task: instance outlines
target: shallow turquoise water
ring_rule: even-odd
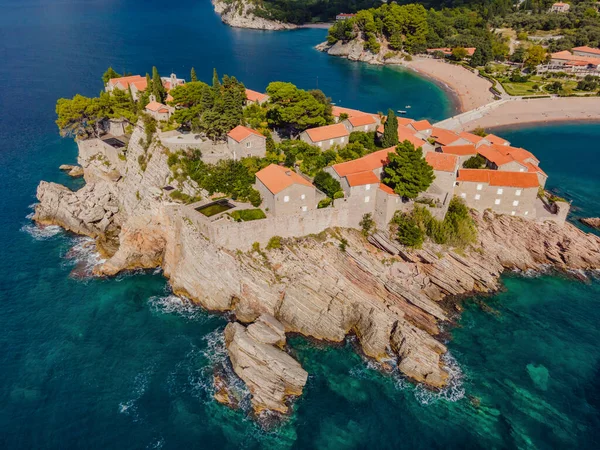
[[[193,64],[206,80],[213,66],[236,75],[254,89],[261,89],[272,79],[286,79],[308,88],[319,85],[340,104],[372,111],[412,104],[415,117],[441,118],[451,113],[450,102],[438,87],[411,74],[352,63],[324,55],[311,49],[324,36],[323,30],[303,30],[291,33],[256,33],[224,27],[212,13],[208,0],[167,4],[155,1],[108,2],[97,0],[0,0],[0,56],[0,103],[5,107],[0,118],[0,163],[3,194],[0,198],[0,448],[330,448],[573,448],[597,448],[600,411],[598,330],[600,282],[586,284],[556,277],[506,277],[507,291],[487,300],[494,311],[480,309],[476,301],[470,302],[450,345],[455,378],[452,387],[438,396],[371,368],[354,352],[352,343],[338,347],[319,347],[297,337],[291,340],[297,356],[311,376],[288,424],[264,433],[240,411],[230,411],[211,400],[212,367],[225,357],[219,336],[227,320],[206,313],[171,296],[160,273],[139,273],[106,280],[91,279],[86,275],[97,260],[85,240],[51,228],[41,232],[26,219],[40,178],[80,186],[56,169],[59,164],[76,160],[74,143],[58,138],[53,123],[55,97],[97,93],[99,74],[111,63],[119,70],[144,71],[155,62],[164,73],[172,69],[185,74]],[[564,190],[587,215],[600,214],[595,188],[599,182],[588,143],[597,141],[600,126],[593,124],[570,136],[571,128],[517,130],[508,138],[536,152],[550,176],[550,184]]]

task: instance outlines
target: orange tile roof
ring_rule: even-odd
[[[227,134],[227,136],[233,139],[238,142],[240,142],[252,135],[260,136],[265,139],[267,138],[257,131],[250,128],[244,126],[238,125]]]
[[[414,119],[407,118],[401,117],[397,117],[398,125],[399,130],[401,128],[399,127],[404,127],[409,124],[414,122]],[[378,126],[377,130],[380,134],[384,132],[384,125],[382,124]]]
[[[350,117],[358,116],[368,114],[361,111],[353,109],[336,106],[332,106],[332,114],[334,117],[338,117],[342,114],[347,114],[349,118]]]
[[[582,52],[591,53],[600,56],[600,49],[587,46],[579,46],[581,47],[576,47],[571,50],[574,51],[578,51]]]
[[[429,121],[425,120],[421,120],[419,121],[414,121],[410,123],[410,126],[414,128],[417,131],[422,131],[433,128]]]
[[[524,164],[527,166],[529,172],[540,173],[546,177],[548,177],[548,175],[538,166],[534,164],[528,162]]]
[[[379,178],[370,170],[366,171],[357,173],[349,174],[346,177],[348,183],[351,187],[364,185],[371,184],[379,184],[380,182]]]
[[[353,127],[376,124],[376,120],[372,115],[368,114],[362,114],[364,115],[360,115],[349,117],[349,119],[348,120]]]
[[[351,174],[374,170],[382,167],[388,162],[388,153],[396,151],[395,147],[391,147],[386,149],[377,151],[364,156],[355,160],[345,162],[333,165],[332,167],[337,174],[341,177],[344,177]]]
[[[493,144],[507,145],[511,144],[506,140],[493,134],[489,134],[485,136],[485,139],[489,142]]]
[[[261,170],[256,173],[256,178],[260,180],[269,190],[271,193],[276,194],[282,191],[293,184],[301,184],[306,186],[313,187],[311,183],[295,172],[291,169],[273,164],[270,165]]]
[[[454,142],[460,139],[457,133],[452,131],[440,128],[434,127],[432,130],[432,137],[439,143],[443,145],[449,145]]]
[[[502,153],[496,149],[490,146],[486,145],[482,145],[477,149],[477,153],[478,153],[485,158],[499,166],[509,163],[514,161],[514,158],[506,154]]]
[[[123,77],[117,78],[113,78],[109,80],[109,85],[115,86],[119,82],[124,88],[128,88],[130,83],[138,81],[143,80],[145,81],[145,77],[141,77],[140,75],[134,75],[132,76]]]
[[[250,101],[259,102],[268,99],[268,95],[255,91],[254,90],[246,89],[245,91],[247,100]]]
[[[466,145],[445,146],[441,147],[442,153],[447,154],[462,156],[475,155],[477,154],[477,150],[473,144],[464,144]]]
[[[134,86],[135,86],[138,91],[145,91],[147,87],[147,79],[144,77],[143,79],[129,83]]]
[[[160,113],[161,111],[158,110],[165,109],[166,109],[166,105],[163,104],[155,101],[153,102],[151,102],[146,105],[145,109],[155,112],[159,111]],[[166,110],[167,112],[169,111],[167,110]]]
[[[500,171],[484,169],[460,169],[458,174],[457,181],[462,182],[471,182],[486,183],[492,186],[498,186],[528,188],[536,188],[540,185],[536,174],[529,172],[522,172]]]
[[[398,126],[398,136],[399,142],[403,142],[407,140],[415,146],[415,148],[421,147],[427,143],[418,137],[414,134],[415,132],[403,126]]]
[[[433,48],[427,49],[428,54],[429,53],[433,53],[437,51],[440,51],[445,54],[449,55],[451,54],[453,49],[448,47],[444,48]],[[476,49],[476,48],[472,47],[468,47],[464,49],[466,50],[468,55],[471,56],[473,55]]]
[[[462,131],[464,132],[459,133],[459,136],[464,139],[475,144],[479,142],[484,139],[483,137],[476,135],[472,133],[466,132]]]
[[[392,188],[382,183],[379,185],[379,189],[390,195],[393,195],[398,196]]]
[[[491,146],[502,153],[510,156],[516,160],[523,163],[528,159],[532,159],[538,162],[540,161],[530,152],[524,149],[510,146],[494,144]]]
[[[319,142],[346,136],[350,135],[344,124],[339,123],[337,124],[329,125],[311,129],[305,130],[312,142]]]
[[[425,155],[425,159],[430,166],[436,171],[453,172],[456,170],[458,163],[458,157],[455,155],[436,152],[429,152]]]
[[[174,99],[171,94],[167,94],[166,101],[169,102],[174,100]]]

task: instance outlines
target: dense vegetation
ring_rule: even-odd
[[[382,182],[391,187],[400,196],[406,199],[412,199],[417,198],[418,194],[427,190],[435,178],[432,167],[424,160],[421,148],[415,149],[413,144],[408,141],[404,141],[398,145],[395,152],[391,152],[388,156],[389,162],[384,168],[382,176]]]

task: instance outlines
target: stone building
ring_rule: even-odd
[[[310,129],[303,131],[300,135],[300,139],[312,145],[318,146],[323,151],[327,150],[336,144],[340,147],[344,147],[347,145],[350,132],[343,123],[336,123],[338,124],[329,125]]]
[[[464,144],[466,145],[461,145],[443,146],[439,147],[438,151],[444,154],[453,155],[457,156],[459,159],[459,165],[462,166],[466,160],[477,155],[477,148],[472,144]]]
[[[152,96],[150,103],[145,107],[145,111],[157,121],[168,121],[170,117],[173,112],[173,108],[171,107],[155,101],[153,96]]]
[[[257,104],[261,105],[266,102],[268,101],[269,97],[267,94],[264,94],[253,90],[247,89],[246,90],[246,105]]]
[[[407,127],[417,133],[417,136],[423,139],[430,137],[433,130],[433,127],[428,120],[421,120],[419,121],[413,121],[408,124]]]
[[[336,123],[341,121],[342,114],[343,115],[348,118],[368,114],[361,111],[353,109],[336,106],[334,105],[332,108],[332,114],[334,117]]]
[[[557,13],[565,13],[569,11],[570,9],[570,4],[561,2],[557,2],[552,5],[550,9],[550,12]]]
[[[291,215],[316,209],[318,202],[322,197],[312,183],[291,169],[273,164],[272,164],[256,173],[256,188],[260,193],[263,200],[262,206],[269,215],[278,216]]]
[[[574,47],[572,50],[573,55],[578,56],[580,56],[592,58],[600,58],[600,49],[587,46],[582,46],[578,47]]]
[[[464,200],[468,206],[481,212],[487,209],[503,214],[507,214],[531,218],[535,218],[535,204],[539,187],[539,182],[536,174],[529,172],[514,172],[483,169],[459,169],[454,193]]]
[[[261,157],[265,157],[266,153],[266,137],[257,131],[244,126],[238,125],[227,134],[227,143],[234,160],[252,156]]]
[[[344,120],[343,123],[347,129],[350,133],[355,132],[369,132],[376,131],[379,124],[381,122],[372,115],[368,114],[364,114],[362,115],[356,115]]]
[[[453,195],[459,164],[459,156],[437,152],[430,152],[425,155],[425,159],[429,165],[433,168],[435,179],[426,192],[421,196],[434,200],[438,206],[446,208]]]

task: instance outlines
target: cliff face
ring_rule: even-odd
[[[476,251],[463,255],[432,245],[417,251],[402,250],[396,257],[373,246],[356,230],[332,230],[321,235],[286,241],[281,248],[258,253],[231,252],[218,247],[206,239],[187,216],[198,213],[183,205],[173,203],[161,188],[168,182],[170,174],[163,148],[155,142],[146,152],[138,143],[144,131],[136,127],[125,159],[117,158],[114,165],[101,153],[88,152],[85,142],[80,144],[80,161],[88,184],[76,193],[56,184],[42,182],[38,189],[38,199],[34,219],[42,224],[58,224],[72,231],[113,242],[111,257],[96,269],[97,275],[113,275],[125,269],[162,267],[175,293],[182,295],[210,310],[233,312],[238,322],[252,323],[261,317],[273,317],[272,330],[246,328],[240,324],[228,327],[227,342],[233,369],[248,385],[253,396],[252,406],[257,414],[265,410],[288,411],[287,398],[301,394],[303,374],[284,352],[284,339],[266,342],[265,335],[277,334],[278,322],[285,333],[294,332],[317,339],[340,342],[349,334],[356,335],[364,354],[381,362],[391,370],[398,370],[409,378],[435,388],[443,388],[449,381],[441,357],[447,350],[439,340],[440,324],[450,321],[452,312],[439,302],[447,296],[498,289],[498,278],[505,268],[536,269],[548,264],[561,269],[587,269],[600,267],[600,238],[582,232],[568,223],[562,228],[550,223],[539,224],[508,216],[495,216],[489,212],[477,219],[479,238]],[[268,371],[264,371],[265,358],[275,361]],[[345,252],[339,249],[341,238],[348,241]],[[139,160],[147,162],[144,171]]]
[[[402,64],[403,60],[403,53],[390,50],[386,42],[381,42],[381,47],[379,52],[375,54],[368,50],[364,47],[365,42],[359,36],[355,39],[347,42],[339,41],[334,44],[323,42],[315,47],[320,51],[325,52],[332,56],[337,56],[346,58],[353,61],[360,61],[375,65],[392,64]]]
[[[295,29],[296,25],[266,19],[256,16],[253,12],[257,6],[251,4],[246,0],[232,0],[228,1],[222,0],[211,0],[215,10],[221,17],[222,21],[228,25],[233,27],[266,30],[276,30]]]

